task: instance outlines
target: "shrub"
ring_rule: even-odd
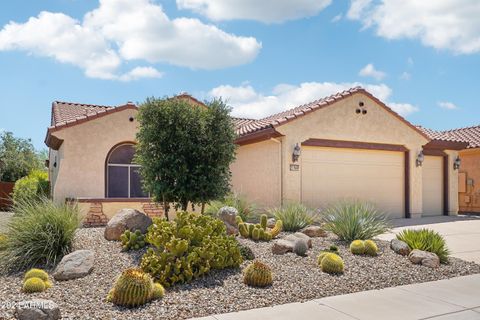
[[[378,253],[378,248],[376,244],[373,240],[367,240],[364,242],[365,248],[365,254],[372,256],[376,256]]]
[[[304,239],[300,239],[294,243],[293,252],[298,255],[301,256],[305,256],[308,250],[308,243]]]
[[[416,249],[431,252],[436,254],[439,258],[441,263],[447,263],[450,252],[446,245],[444,238],[438,233],[430,229],[419,229],[421,230],[406,229],[401,232],[397,235],[397,239],[403,241],[408,244],[411,250]]]
[[[273,281],[272,278],[272,272],[270,267],[263,263],[259,261],[254,261],[245,268],[243,272],[243,276],[244,283],[250,286],[257,287],[265,287],[271,285]]]
[[[240,266],[242,258],[238,244],[234,236],[227,236],[224,223],[218,219],[207,216],[184,212],[180,212],[172,223],[162,219],[154,218],[154,223],[150,226],[146,238],[147,242],[152,244],[156,249],[149,248],[141,260],[141,268],[155,278],[158,282],[166,287],[179,283],[189,282],[207,273],[212,269],[221,269]]]
[[[325,229],[332,232],[338,236],[340,240],[351,241],[358,239],[363,240],[370,239],[389,230],[389,225],[384,214],[378,212],[373,205],[356,201],[353,202],[341,202],[325,210],[324,220],[325,224]]]
[[[324,272],[331,274],[340,274],[344,272],[344,263],[341,257],[336,254],[332,253],[326,253],[320,261],[321,270]]]
[[[245,245],[239,244],[239,247],[241,255],[244,260],[254,260],[255,258],[255,256],[251,248]]]
[[[26,280],[23,285],[23,291],[27,293],[29,293],[42,292],[46,290],[46,286],[44,281],[43,280],[39,278],[34,277]]]
[[[13,199],[14,203],[19,204],[30,201],[37,200],[44,197],[48,198],[50,193],[48,177],[48,173],[43,171],[38,170],[34,170],[27,176],[20,179],[16,182],[13,191]]]
[[[334,245],[332,245],[329,247],[329,251],[332,252],[337,253],[338,251],[338,247]]]
[[[107,301],[111,302],[117,305],[127,307],[137,307],[147,303],[154,299],[162,298],[164,294],[164,288],[159,284],[154,284],[150,275],[139,269],[133,268],[129,268],[122,272],[122,273],[118,278],[114,286],[107,296]]]
[[[142,234],[140,230],[136,230],[135,232],[131,232],[130,230],[126,230],[120,237],[121,243],[122,241],[122,246],[125,251],[132,250],[138,250],[146,246],[145,239],[145,235]]]
[[[363,240],[355,240],[351,242],[350,246],[350,250],[352,254],[357,255],[361,255],[365,253],[365,244]]]
[[[229,193],[223,200],[212,201],[206,209],[205,213],[211,216],[216,217],[220,209],[225,206],[236,208],[240,217],[241,217],[243,221],[247,221],[253,217],[254,217],[257,211],[256,206],[252,203],[251,203],[244,197],[236,193]]]
[[[0,270],[8,271],[21,270],[38,265],[53,266],[65,255],[70,253],[75,232],[79,226],[81,221],[80,214],[77,206],[62,204],[57,204],[45,198],[37,201],[25,201],[15,205],[15,213],[8,224],[6,233],[7,239],[3,251],[0,251]]]
[[[283,228],[285,231],[294,232],[299,230],[317,221],[318,215],[304,205],[300,203],[291,203],[282,207],[276,208],[269,210],[269,213],[274,216],[278,220],[282,220],[283,224]]]

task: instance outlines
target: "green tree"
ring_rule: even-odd
[[[149,98],[140,107],[138,117],[140,128],[137,134],[136,161],[142,166],[141,173],[145,190],[149,192],[155,201],[163,203],[168,220],[168,210],[170,203],[186,211],[188,203],[201,204],[225,195],[228,191],[230,174],[229,165],[234,159],[235,146],[234,141],[235,135],[227,106],[219,100],[213,101],[206,107],[195,105],[179,99],[163,99]]]
[[[44,165],[42,162],[42,156],[35,151],[30,139],[15,138],[11,132],[2,132],[0,135],[0,181],[14,182],[23,177],[28,175],[33,169],[44,169]]]

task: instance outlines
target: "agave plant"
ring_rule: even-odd
[[[342,240],[348,241],[359,240],[364,240],[371,239],[376,236],[386,232],[390,229],[389,224],[385,215],[377,210],[372,204],[358,201],[342,201],[328,208],[322,212],[324,215],[323,219],[325,223],[325,229],[334,233]]]
[[[228,195],[222,200],[219,200],[211,202],[206,209],[205,213],[211,216],[216,217],[220,209],[225,206],[233,207],[237,209],[239,214],[243,221],[248,221],[256,215],[257,210],[254,204],[249,202],[246,198],[236,193],[232,193]]]
[[[447,263],[450,252],[446,245],[444,238],[438,233],[430,229],[421,229],[417,230],[411,229],[406,229],[401,232],[397,235],[397,239],[406,242],[412,251],[414,249],[431,252],[436,254],[439,258],[441,263]]]

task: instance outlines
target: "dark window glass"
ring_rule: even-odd
[[[128,196],[128,174],[129,168],[125,166],[126,167],[108,166],[108,198],[118,198],[122,197],[127,198]]]
[[[130,197],[135,198],[140,198],[147,197],[147,194],[144,193],[142,189],[141,177],[139,173],[139,168],[137,167],[131,167],[130,172]]]
[[[110,155],[108,163],[113,164],[129,164],[133,163],[133,159],[135,151],[134,146],[132,145],[122,145],[118,147],[110,154]]]

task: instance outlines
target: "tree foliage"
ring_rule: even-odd
[[[220,100],[215,100],[209,103],[207,107],[192,104],[184,100],[172,98],[168,99],[149,98],[139,108],[138,120],[140,124],[140,128],[137,134],[136,161],[142,166],[141,173],[145,191],[149,192],[155,201],[163,203],[167,211],[171,202],[186,211],[188,203],[197,204],[203,204],[211,200],[223,197],[229,190],[230,171],[229,167],[234,158],[235,151],[233,126],[229,113],[229,108]]]
[[[44,168],[42,156],[36,152],[30,140],[29,139],[15,138],[11,132],[2,132],[0,135],[0,181],[10,182],[14,182],[23,177],[27,176],[32,170]]]

